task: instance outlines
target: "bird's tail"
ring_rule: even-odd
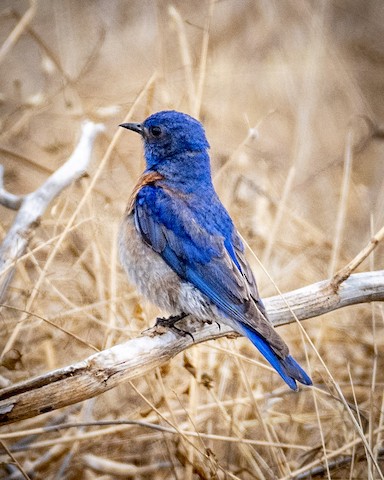
[[[305,371],[300,366],[290,354],[284,358],[279,357],[274,351],[265,339],[247,325],[242,324],[241,329],[246,337],[250,339],[251,341],[260,352],[268,361],[277,372],[288,385],[291,389],[296,390],[298,389],[296,382],[297,381],[305,385],[312,385],[312,381]]]

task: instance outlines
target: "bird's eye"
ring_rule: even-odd
[[[162,131],[161,127],[157,126],[153,126],[149,128],[149,131],[152,136],[157,138],[161,136],[162,132]]]

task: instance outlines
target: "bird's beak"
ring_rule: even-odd
[[[119,125],[119,126],[133,131],[138,133],[143,136],[144,134],[144,130],[141,124],[137,123],[123,123]]]

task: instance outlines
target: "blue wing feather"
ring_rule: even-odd
[[[242,325],[241,328],[245,336],[248,337],[259,351],[279,374],[292,390],[297,390],[296,380],[305,385],[312,385],[312,382],[310,378],[291,355],[289,355],[283,359],[279,358],[267,342],[255,331],[251,329],[246,325]]]
[[[187,206],[182,198],[174,194],[170,195],[166,187],[162,188],[151,184],[143,187],[138,193],[134,210],[136,227],[147,244],[162,256],[165,261],[181,278],[190,282],[209,298],[225,315],[235,321],[238,331],[248,337],[292,389],[296,389],[296,380],[307,385],[311,384],[310,378],[290,355],[287,346],[266,319],[263,304],[259,298],[255,281],[248,264],[243,256],[244,248],[226,211],[217,198],[213,197],[207,205],[208,214],[215,218],[215,222],[204,222],[204,212],[191,208],[191,201]],[[216,209],[214,216],[209,210],[213,205]]]

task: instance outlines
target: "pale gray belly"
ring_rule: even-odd
[[[182,281],[179,277],[165,262],[159,255],[143,242],[140,235],[135,228],[133,214],[125,216],[120,228],[119,237],[119,250],[121,262],[129,278],[136,286],[140,293],[152,302],[171,314],[189,313],[201,320],[218,320],[218,311],[201,292],[188,282]]]

